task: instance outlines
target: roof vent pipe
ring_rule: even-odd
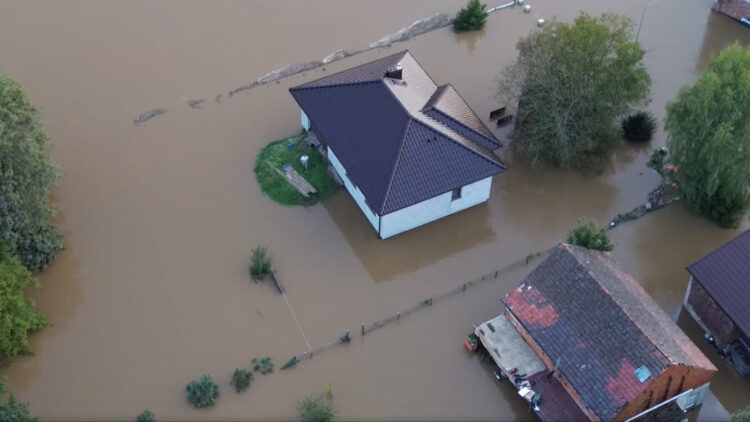
[[[388,78],[399,80],[401,80],[403,71],[402,72],[402,67],[401,63],[398,63],[394,66],[392,66],[387,69],[385,77]]]

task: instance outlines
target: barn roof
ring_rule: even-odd
[[[361,190],[372,209],[381,216],[501,172],[505,167],[491,151],[500,147],[500,143],[453,88],[448,85],[438,87],[407,50],[291,88],[290,92],[347,170],[349,178]],[[401,65],[403,75],[401,81],[386,77],[386,71],[397,65]]]
[[[584,404],[602,420],[611,420],[626,403],[630,402],[670,365],[679,364],[715,370],[711,363],[650,297],[633,278],[620,270],[606,254],[574,246],[562,244],[528,276],[519,287],[505,297],[504,303],[549,359],[577,392]]]
[[[687,267],[688,272],[692,275],[744,333],[750,336],[750,230],[748,230],[691,265]]]

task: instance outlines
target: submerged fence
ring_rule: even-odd
[[[509,272],[519,268],[526,267],[535,262],[541,257],[546,255],[554,248],[549,248],[529,255],[508,265],[469,281],[463,283],[449,290],[434,296],[428,297],[405,309],[400,310],[370,324],[362,324],[356,334],[349,331],[343,332],[341,337],[325,345],[310,349],[302,354],[293,356],[282,369],[293,366],[302,360],[309,359],[315,356],[350,342],[357,334],[362,337],[371,332],[394,323],[405,317],[423,309],[428,308],[451,297],[455,296],[475,287],[497,280],[502,276]]]

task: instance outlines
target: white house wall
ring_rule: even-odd
[[[492,176],[462,187],[461,198],[451,201],[452,193],[448,192],[380,217],[380,236],[384,239],[433,221],[454,213],[487,201],[490,195]]]
[[[307,131],[309,131],[310,127],[310,121],[308,117],[305,113],[304,110],[301,110],[301,124],[303,128]]]
[[[343,182],[347,190],[360,208],[376,231],[379,231],[380,217],[372,211],[366,202],[363,194],[356,185],[354,185],[348,177],[346,170],[336,156],[333,150],[329,146],[327,154],[328,159],[331,164]]]

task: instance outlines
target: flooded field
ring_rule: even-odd
[[[42,288],[32,293],[39,307],[51,324],[31,338],[36,355],[20,359],[0,373],[40,420],[117,420],[131,418],[147,407],[161,420],[210,420],[287,419],[295,416],[295,402],[333,382],[339,419],[463,419],[528,420],[533,418],[508,384],[497,384],[488,366],[464,352],[462,341],[470,326],[500,313],[499,301],[531,268],[523,268],[414,315],[286,371],[258,378],[246,393],[238,395],[227,385],[232,371],[257,356],[270,355],[278,366],[307,348],[286,306],[270,284],[252,284],[247,273],[249,250],[259,244],[268,244],[294,311],[313,346],[325,344],[372,321],[557,243],[581,215],[606,223],[613,215],[641,204],[660,179],[645,166],[651,148],[622,146],[602,174],[593,176],[551,169],[533,169],[504,152],[510,170],[495,179],[490,202],[386,241],[380,241],[346,192],[312,208],[282,208],[261,195],[252,171],[256,153],[266,142],[299,132],[299,110],[287,90],[291,86],[407,47],[438,83],[451,82],[482,118],[499,105],[493,95],[494,79],[515,54],[515,40],[535,29],[536,18],[570,20],[582,9],[594,14],[612,11],[639,18],[645,1],[585,0],[538,0],[529,15],[516,8],[492,14],[484,31],[459,36],[445,28],[387,48],[381,48],[230,97],[226,93],[288,63],[319,60],[339,48],[363,48],[384,35],[441,10],[453,14],[464,0],[265,2],[195,1],[0,1],[0,71],[20,81],[42,111],[63,176],[55,193],[67,248],[41,276]],[[726,419],[727,413],[750,404],[750,382],[734,374],[702,340],[702,333],[680,308],[688,278],[684,267],[740,232],[719,229],[676,204],[614,230],[615,256],[721,369],[697,420]],[[651,109],[659,118],[680,86],[695,79],[722,48],[737,40],[750,44],[750,30],[710,11],[710,0],[664,0],[649,8],[639,37],[648,50],[647,63],[654,82]],[[183,398],[184,385],[204,372],[213,375],[223,389],[216,408],[194,411]],[[132,119],[155,107],[167,111],[136,127]],[[650,147],[663,146],[666,137],[660,133]],[[188,102],[206,98],[197,110]]]

